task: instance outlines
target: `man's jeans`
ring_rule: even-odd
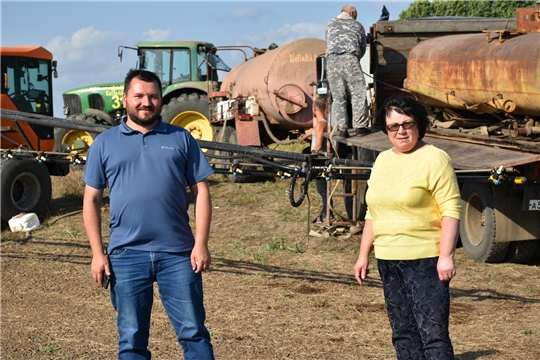
[[[148,344],[151,312],[153,301],[153,283],[157,281],[161,299],[170,321],[175,329],[178,341],[184,349],[184,358],[196,360],[214,359],[209,333],[204,325],[205,313],[203,302],[202,275],[194,273],[190,261],[190,252],[174,253],[137,251],[131,249],[119,248],[114,250],[109,256],[111,267],[111,301],[118,315],[117,321],[119,336],[118,358],[127,360],[150,359],[151,355],[147,348]]]

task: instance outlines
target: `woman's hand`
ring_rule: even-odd
[[[369,274],[369,256],[373,248],[373,234],[372,219],[366,219],[364,225],[361,242],[360,246],[358,259],[354,267],[355,276],[359,284],[362,284],[364,280],[366,280]]]
[[[454,261],[453,256],[439,256],[437,267],[438,274],[441,281],[446,282],[450,281],[456,274],[456,270]]]
[[[355,276],[359,284],[362,285],[363,280],[366,280],[368,276],[369,272],[368,265],[369,267],[369,260],[368,258],[360,257],[360,255],[354,267],[354,270]]]

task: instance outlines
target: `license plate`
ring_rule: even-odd
[[[540,211],[540,200],[530,200],[529,203],[529,211]]]

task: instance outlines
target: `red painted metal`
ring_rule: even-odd
[[[315,67],[317,57],[325,52],[327,42],[319,39],[309,38],[297,40],[253,58],[231,70],[223,82],[220,91],[230,91],[232,98],[255,96],[261,109],[267,116],[269,122],[282,129],[311,128],[312,116],[312,106],[315,90],[316,74]]]
[[[235,120],[235,124],[237,139],[238,144],[246,146],[261,146],[260,136],[258,122],[256,121],[244,121],[239,118],[241,116],[237,116]]]
[[[404,82],[404,87],[417,95],[422,102],[434,106],[469,110],[479,113],[508,113],[521,115],[540,116],[540,33],[514,34],[503,33],[501,42],[496,31],[489,34],[450,35],[423,41],[410,50],[407,67],[407,77]]]

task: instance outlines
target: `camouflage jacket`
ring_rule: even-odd
[[[360,59],[364,54],[366,50],[366,37],[364,29],[361,24],[346,13],[341,13],[338,17],[331,19],[328,23],[326,29],[326,43],[327,41],[326,55],[350,53],[356,56]]]

